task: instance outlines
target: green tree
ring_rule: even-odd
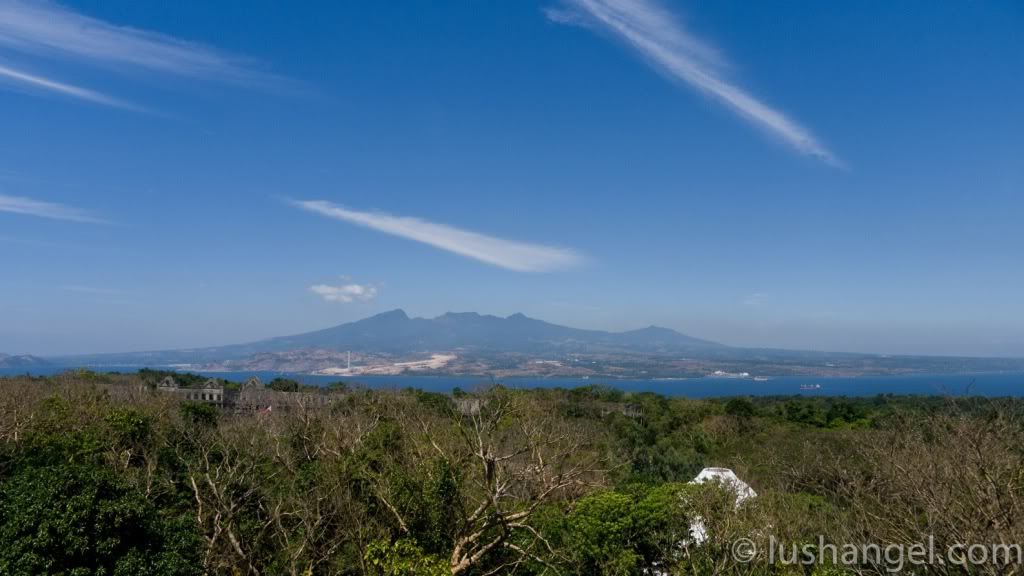
[[[181,403],[179,410],[182,417],[187,422],[205,427],[211,427],[216,426],[219,416],[217,408],[206,403],[191,401]]]
[[[688,539],[692,505],[698,486],[670,482],[654,487],[634,486],[624,491],[601,492],[580,499],[566,520],[563,547],[571,559],[569,569],[577,574],[636,575],[648,573],[656,566],[667,567],[677,563],[680,544]]]
[[[729,399],[724,407],[725,413],[739,418],[748,419],[755,415],[755,408],[753,404],[749,399],[740,397]]]
[[[276,377],[267,385],[270,389],[281,392],[298,392],[300,385],[296,380],[286,378]]]
[[[103,575],[191,575],[200,573],[200,543],[190,517],[169,515],[159,510],[142,494],[118,478],[108,468],[88,463],[63,463],[49,466],[24,466],[0,486],[0,573],[16,575],[57,574],[72,576]]]
[[[629,495],[615,492],[603,492],[582,499],[568,519],[567,528],[569,533],[568,548],[575,560],[574,564],[578,574],[628,575],[636,573],[642,560],[635,549],[635,528],[632,516],[634,501]]]
[[[325,387],[325,389],[331,392],[336,392],[341,393],[348,392],[350,388],[346,382],[342,381],[336,381],[328,383]]]
[[[381,541],[374,542],[368,547],[365,557],[366,563],[370,569],[369,574],[376,576],[450,576],[451,572],[446,561],[438,557],[427,554],[413,541],[408,539],[402,539],[392,543]]]

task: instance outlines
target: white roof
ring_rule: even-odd
[[[736,493],[736,504],[738,505],[746,500],[757,496],[756,492],[746,483],[737,476],[731,469],[725,468],[709,467],[711,468],[704,468],[690,483],[701,484],[710,481],[718,482]]]
[[[690,484],[702,484],[710,481],[719,483],[735,492],[736,496],[736,507],[738,508],[742,502],[757,496],[756,492],[746,483],[739,478],[731,469],[725,468],[711,467],[704,469],[692,480]],[[708,537],[707,528],[702,518],[698,516],[691,521],[690,530],[691,541],[696,544],[701,544],[706,541]]]

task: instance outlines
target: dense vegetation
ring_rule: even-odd
[[[692,400],[600,388],[517,391],[499,387],[444,396],[416,390],[380,391],[334,386],[330,408],[297,405],[274,413],[234,414],[151,389],[164,373],[145,371],[135,375],[67,374],[51,378],[0,379],[0,574],[134,575],[139,574],[301,574],[410,575],[561,574],[565,575],[886,573],[888,566],[770,566],[761,558],[745,565],[733,561],[730,546],[739,537],[806,544],[821,535],[829,542],[916,543],[932,536],[939,544],[1024,542],[1024,450],[1023,404],[1015,400],[958,399],[882,396],[866,399],[777,397]],[[688,483],[705,466],[731,467],[760,494],[737,508],[734,494],[719,485]],[[964,570],[949,566],[916,567],[916,573],[1013,573],[995,564]],[[706,526],[708,541],[695,543],[689,528],[697,518]],[[283,392],[298,390],[298,383],[282,379],[272,387]],[[185,385],[200,385],[205,379],[178,378]]]

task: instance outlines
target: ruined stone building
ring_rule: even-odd
[[[238,412],[270,412],[276,410],[287,410],[298,407],[321,407],[329,405],[333,398],[331,394],[324,390],[314,391],[283,392],[267,388],[258,377],[254,376],[248,379],[239,390],[225,389],[221,381],[211,377],[200,387],[182,387],[172,376],[168,376],[157,384],[157,390],[174,394],[182,400],[198,401]]]

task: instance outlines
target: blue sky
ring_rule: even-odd
[[[44,354],[155,349],[231,343],[325,327],[397,307],[425,317],[453,310],[528,315],[575,326],[618,330],[656,324],[736,345],[899,353],[1024,355],[1024,226],[1024,73],[1024,10],[1016,2],[685,2],[677,0],[573,0],[461,2],[127,2],[0,2],[0,351]]]

